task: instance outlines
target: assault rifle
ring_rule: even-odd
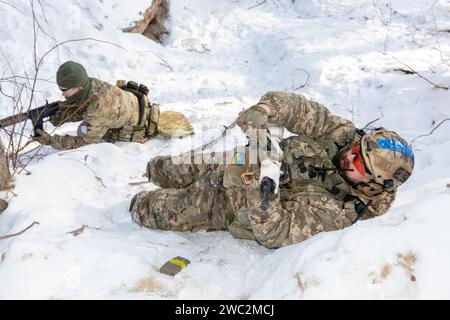
[[[274,196],[275,192],[276,185],[274,181],[270,178],[268,177],[264,177],[261,182],[260,188],[260,192],[262,201],[260,205],[261,210],[266,211],[268,211],[267,210],[269,206],[269,200]]]
[[[59,108],[59,101],[49,103],[46,100],[46,104],[40,107],[34,109],[30,109],[29,111],[17,114],[0,120],[0,129],[28,120],[32,120],[31,121],[33,125],[34,136],[38,136],[37,131],[38,129],[43,130],[43,125],[45,120],[51,116],[55,115]]]

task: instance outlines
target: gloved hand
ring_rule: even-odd
[[[240,113],[235,123],[241,128],[244,133],[249,129],[266,129],[268,125],[268,117],[265,111],[261,108],[257,106],[254,106]]]
[[[53,114],[55,115],[50,116],[49,120],[52,125],[56,127],[61,125],[67,120],[67,116],[66,113],[60,110]]]
[[[267,210],[269,206],[269,201],[275,194],[276,184],[271,178],[267,177],[263,177],[262,182],[261,180],[260,188],[261,202],[260,207],[263,211],[267,211]]]
[[[36,141],[43,145],[50,145],[51,143],[51,135],[44,131],[40,129],[39,129],[37,130],[36,131],[37,136],[31,136],[32,140],[35,141]]]

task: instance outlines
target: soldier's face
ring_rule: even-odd
[[[62,94],[66,99],[69,98],[79,92],[82,88],[83,87],[75,87],[77,88],[72,88],[66,89],[60,88],[60,89],[62,92]]]
[[[356,184],[362,182],[367,181],[370,175],[366,172],[364,162],[361,155],[359,143],[357,145],[350,149],[342,153],[339,160],[339,164],[342,170],[343,170],[342,174],[346,176],[350,180]]]

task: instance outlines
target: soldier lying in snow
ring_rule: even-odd
[[[243,154],[238,152],[214,155],[219,164],[177,164],[168,156],[156,158],[149,162],[147,170],[150,181],[164,189],[138,193],[131,201],[130,209],[133,219],[140,225],[155,229],[184,231],[202,228],[212,230],[228,230],[236,238],[255,240],[270,249],[301,242],[320,232],[342,229],[354,223],[360,218],[370,218],[385,214],[393,203],[398,186],[405,182],[411,174],[414,166],[414,155],[408,144],[395,132],[380,129],[368,133],[356,129],[353,122],[333,115],[323,106],[294,93],[269,92],[255,105],[239,115],[237,123],[247,135],[251,136],[256,128],[268,134],[267,147],[275,151],[268,157],[259,158],[255,165],[248,161],[248,148],[243,148]],[[266,190],[274,191],[267,209],[261,206],[261,182]],[[283,140],[283,127],[297,135]]]
[[[193,133],[193,129],[183,114],[176,112],[160,112],[157,104],[150,104],[147,97],[148,89],[144,86],[132,82],[118,81],[115,86],[88,76],[84,67],[76,62],[69,61],[60,66],[57,72],[57,83],[66,101],[58,104],[59,111],[49,119],[56,126],[68,121],[83,121],[78,128],[77,136],[63,135],[50,135],[42,130],[38,130],[34,140],[46,145],[51,145],[58,149],[73,149],[81,146],[99,142],[102,138],[109,142],[123,141],[144,142],[149,138],[158,134],[170,137],[174,135],[181,136]]]

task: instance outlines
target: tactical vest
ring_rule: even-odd
[[[354,223],[364,215],[377,196],[371,198],[350,185],[339,172],[339,170],[333,161],[338,157],[341,150],[333,140],[323,139],[316,139],[305,136],[293,136],[283,140],[280,146],[283,151],[283,158],[280,175],[280,197],[282,202],[294,195],[300,193],[319,195],[323,194],[334,198],[342,203],[342,208],[347,216]],[[223,180],[223,185],[226,189],[237,187],[248,191],[259,188],[258,182],[259,178],[259,166],[250,160],[249,148],[243,147],[226,154],[226,163]],[[354,140],[360,139],[360,135],[356,133]]]
[[[154,103],[152,104],[149,102],[148,91],[147,87],[143,85],[139,85],[132,81],[126,82],[123,80],[118,80],[115,85],[124,90],[126,94],[131,95],[138,99],[139,109],[139,116],[138,123],[133,126],[129,125],[116,129],[110,129],[104,137],[105,140],[113,143],[118,141],[129,142],[135,142],[144,143],[148,138],[157,134],[157,126],[160,114],[159,105]]]
[[[283,140],[280,146],[283,151],[283,160],[281,168],[280,181],[280,188],[288,189],[292,193],[296,193],[300,192],[326,194],[335,198],[343,203],[343,208],[354,210],[357,216],[355,222],[365,213],[371,202],[370,199],[350,185],[339,172],[339,170],[333,162],[338,156],[340,149],[333,140],[321,139],[315,139],[305,136],[294,136]]]

